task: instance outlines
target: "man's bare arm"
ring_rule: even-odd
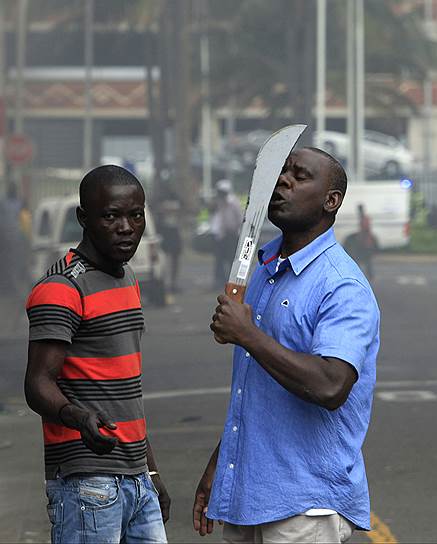
[[[66,426],[79,431],[85,445],[95,453],[102,455],[110,452],[118,442],[116,438],[102,435],[99,430],[102,426],[112,430],[116,429],[116,425],[102,412],[97,413],[72,403],[62,392],[57,383],[57,379],[64,363],[67,344],[61,341],[29,341],[28,361],[25,379],[25,392],[26,400],[30,408],[42,416],[45,420]]]
[[[250,306],[236,303],[225,295],[220,295],[218,299],[219,305],[216,309],[211,326],[217,341],[223,343],[232,343],[241,346],[252,355],[263,368],[279,383],[286,389],[300,398],[331,410],[337,409],[346,401],[351,389],[357,378],[356,370],[345,361],[333,357],[325,358],[315,355],[296,352],[281,345],[274,339],[255,326],[252,320],[252,310]]]
[[[193,507],[193,527],[196,532],[199,532],[200,536],[204,536],[213,532],[213,528],[214,522],[206,517],[212,485],[214,479],[217,463],[220,447],[220,441],[212,454],[205,470],[201,478],[195,493],[195,497]]]
[[[164,524],[168,521],[170,514],[170,508],[171,500],[164,484],[161,479],[158,468],[156,463],[151,445],[149,440],[147,437],[146,441],[147,449],[147,462],[150,473],[156,473],[151,476],[154,484],[158,493],[158,497],[160,506]]]

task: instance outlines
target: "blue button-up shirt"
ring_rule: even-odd
[[[358,377],[346,402],[338,410],[331,411],[301,399],[286,390],[271,376],[241,347],[235,346],[230,405],[222,438],[215,478],[209,504],[208,517],[242,525],[253,525],[284,519],[304,512],[311,508],[333,509],[363,529],[370,529],[370,512],[367,482],[361,449],[369,424],[375,377],[376,358],[379,346],[379,310],[370,286],[359,268],[338,243],[331,228],[305,247],[288,258],[276,269],[282,238],[275,239],[259,251],[259,264],[253,274],[245,301],[252,306],[255,324],[285,347],[298,352],[342,359],[355,367]]]

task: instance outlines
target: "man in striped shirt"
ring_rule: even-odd
[[[166,542],[164,524],[169,516],[170,499],[158,473],[152,450],[147,437],[141,390],[141,337],[144,327],[138,283],[127,263],[135,253],[145,227],[144,192],[136,177],[123,168],[108,165],[96,168],[86,175],[80,184],[80,206],[77,210],[77,218],[83,229],[83,238],[80,244],[54,265],[32,290],[26,305],[30,326],[28,363],[24,390],[29,406],[42,416],[49,518],[52,524],[52,542],[72,544],[86,542]]]

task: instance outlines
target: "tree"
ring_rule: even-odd
[[[237,104],[242,109],[255,103],[266,108],[267,116],[264,125],[268,127],[278,126],[280,121],[311,121],[311,110],[314,104],[315,42],[315,0],[287,0],[271,2],[260,0],[241,0],[237,3],[230,0],[209,0],[211,16],[209,28],[212,54],[213,99],[217,107],[226,104],[230,86],[234,90]],[[398,10],[402,0],[365,0],[366,64],[368,74],[387,75],[392,82],[382,81],[382,77],[366,79],[366,103],[383,109],[414,105],[400,91],[400,82],[407,77],[422,79],[425,70],[435,62],[435,47],[426,37],[422,28],[422,14],[419,5],[409,10]],[[346,31],[345,0],[330,0],[328,4],[328,86],[332,94],[346,102],[346,56],[345,45]]]

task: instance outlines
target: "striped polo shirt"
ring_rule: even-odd
[[[84,445],[78,431],[43,420],[46,478],[53,479],[58,474],[64,477],[79,472],[93,472],[119,474],[136,474],[146,470],[146,426],[143,407],[141,383],[141,336],[144,329],[144,323],[138,283],[130,267],[125,264],[123,277],[117,278],[95,267],[72,249],[68,254],[53,265],[32,290],[27,303],[27,311],[30,327],[29,340],[60,340],[68,343],[65,360],[57,380],[58,386],[66,397],[74,404],[97,411],[103,409],[117,426],[116,430],[100,429],[101,434],[118,437],[118,445],[107,455],[97,455]]]

